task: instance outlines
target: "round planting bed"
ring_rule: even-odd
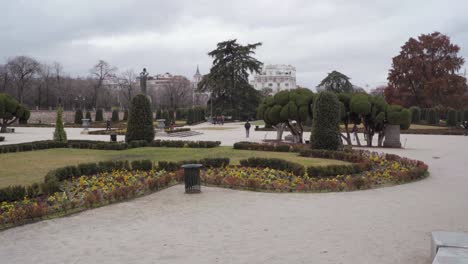
[[[346,161],[346,165],[334,165],[319,167],[305,167],[300,164],[279,159],[250,158],[240,161],[240,165],[229,165],[229,159],[223,158],[169,162],[160,161],[156,164],[149,160],[137,161],[113,161],[82,164],[56,169],[47,174],[43,183],[29,186],[17,186],[0,189],[0,229],[65,215],[145,195],[179,183],[183,181],[181,165],[189,163],[201,163],[204,167],[201,173],[202,184],[230,188],[258,191],[281,192],[328,192],[360,190],[405,183],[424,178],[428,173],[428,166],[421,161],[407,159],[395,155],[364,151],[340,151],[304,150],[299,155],[306,157],[333,159]]]

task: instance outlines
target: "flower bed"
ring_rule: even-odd
[[[92,176],[83,176],[64,182],[62,186],[63,191],[57,192],[48,196],[44,195],[33,199],[26,197],[22,200],[14,202],[2,202],[0,206],[0,229],[39,220],[61,216],[91,208],[100,206],[136,197],[159,190],[178,183],[181,178],[175,173],[171,173],[163,171],[137,171],[117,170],[112,172],[107,172]]]
[[[239,189],[260,190],[268,191],[291,192],[297,191],[304,192],[321,192],[328,191],[330,192],[359,190],[404,183],[420,179],[427,175],[428,166],[422,162],[399,157],[395,155],[366,152],[361,151],[361,153],[369,162],[367,171],[358,171],[354,174],[341,174],[330,177],[317,177],[307,174],[299,175],[295,173],[270,168],[240,167],[230,166],[223,168],[208,169],[202,173],[202,180],[205,184]]]
[[[160,161],[157,165],[148,160],[136,161],[112,161],[82,164],[57,169],[49,172],[42,185],[34,184],[28,187],[16,186],[0,189],[0,198],[4,200],[0,205],[0,229],[39,220],[61,216],[91,208],[140,196],[182,182],[180,165],[184,163],[201,163],[206,167],[201,173],[202,183],[207,185],[248,190],[280,192],[331,192],[360,190],[405,183],[423,178],[427,175],[428,167],[424,162],[400,157],[392,154],[382,154],[362,150],[341,152],[312,150],[300,153],[304,156],[332,158],[352,162],[352,165],[313,167],[305,168],[299,164],[283,160],[251,158],[240,162],[241,166],[230,166],[227,158],[204,159],[197,161],[167,162]]]

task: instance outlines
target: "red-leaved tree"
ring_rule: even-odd
[[[467,91],[466,79],[458,73],[464,63],[464,59],[458,55],[460,48],[456,45],[451,43],[449,37],[438,32],[420,36],[416,39],[410,38],[402,47],[399,55],[393,58],[392,68],[390,70],[388,78],[388,86],[385,90],[385,99],[391,104],[400,104],[407,107],[416,106],[427,108],[439,105],[458,108],[463,106],[464,97]]]

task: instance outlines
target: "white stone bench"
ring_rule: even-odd
[[[433,264],[449,264],[468,263],[468,233],[450,232],[440,231],[432,232],[431,255],[431,259],[433,260]]]

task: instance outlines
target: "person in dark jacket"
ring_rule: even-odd
[[[463,126],[461,127],[465,129],[465,131],[464,136],[468,136],[468,121],[464,121],[461,126]]]
[[[106,131],[111,131],[111,121],[108,119],[107,118],[106,125]]]
[[[247,121],[244,125],[246,132],[246,137],[249,138],[249,132],[251,125],[249,121],[247,119]]]

